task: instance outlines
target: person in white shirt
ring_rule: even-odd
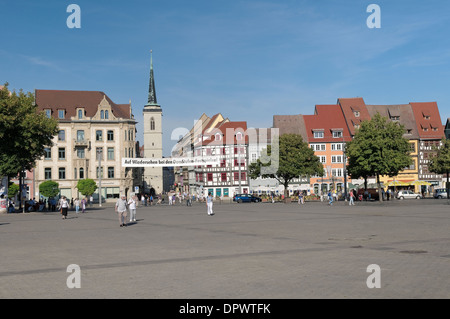
[[[135,196],[132,196],[128,202],[130,213],[130,222],[136,222],[136,203]]]
[[[69,203],[66,198],[67,197],[63,196],[60,203],[62,217],[62,219],[67,219],[67,215],[68,211]]]

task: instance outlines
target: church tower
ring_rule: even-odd
[[[162,141],[162,111],[161,107],[157,102],[152,57],[152,52],[151,50],[150,75],[148,98],[148,102],[144,107],[143,112],[144,130],[143,134],[144,136],[144,158],[148,159],[155,158],[163,158]],[[156,194],[162,193],[163,189],[163,171],[162,167],[144,167],[144,182],[145,192],[149,193],[153,187]]]

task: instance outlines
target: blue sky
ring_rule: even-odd
[[[175,142],[170,139],[173,130],[180,127],[191,128],[194,121],[203,113],[210,115],[220,112],[231,120],[247,121],[249,127],[271,127],[273,114],[313,114],[315,104],[334,104],[339,97],[363,97],[367,104],[400,104],[412,102],[437,101],[443,123],[450,115],[450,1],[373,0],[369,1],[306,0],[276,1],[229,0],[153,1],[86,1],[72,0],[20,1],[0,0],[0,24],[3,32],[0,47],[0,83],[9,82],[12,89],[30,91],[37,89],[102,90],[116,103],[132,102],[134,115],[138,122],[138,138],[142,143],[142,109],[147,100],[150,56],[149,50],[153,50],[157,98],[163,109],[163,128],[164,155],[168,155]],[[81,7],[81,29],[69,29],[66,24],[67,16],[66,8],[71,2]],[[373,2],[381,7],[381,29],[368,29],[366,7]]]

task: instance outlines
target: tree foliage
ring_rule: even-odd
[[[92,179],[81,179],[83,180],[79,180],[76,187],[82,195],[86,196],[90,196],[96,191],[97,187],[96,182]]]
[[[13,198],[19,191],[20,190],[19,185],[11,182],[9,182],[8,192],[8,196],[9,198]]]
[[[348,157],[348,173],[354,178],[376,176],[378,185],[379,192],[381,195],[381,187],[379,177],[383,175],[394,176],[411,164],[412,160],[410,156],[410,148],[408,140],[403,137],[405,131],[404,126],[396,122],[391,121],[377,113],[370,121],[363,121],[360,127],[357,131],[352,141],[348,142],[346,146],[346,154]],[[383,196],[379,196],[381,202]]]
[[[263,150],[261,157],[249,166],[249,174],[251,178],[255,179],[259,177],[266,178],[274,178],[284,185],[286,198],[288,195],[288,184],[294,179],[302,176],[323,175],[323,166],[320,162],[319,158],[315,155],[313,150],[309,147],[308,143],[304,142],[300,134],[283,134],[279,139],[275,138],[271,145],[268,145],[267,149]]]
[[[60,191],[59,189],[59,185],[57,182],[49,180],[48,180],[44,182],[42,182],[39,186],[39,191],[43,196],[48,197],[54,197],[58,195]]]
[[[33,168],[36,160],[43,156],[45,147],[52,145],[52,140],[58,131],[58,123],[55,119],[49,118],[42,112],[37,112],[37,107],[34,103],[34,96],[30,93],[24,93],[21,89],[19,93],[8,91],[8,83],[0,91],[0,175],[12,177],[17,175],[22,169],[29,170]]]

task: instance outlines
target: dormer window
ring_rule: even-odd
[[[239,133],[236,133],[236,140],[241,141],[242,139],[243,134],[241,132],[237,132]]]
[[[400,120],[400,116],[392,116],[390,117],[391,121],[399,121]]]
[[[360,117],[360,112],[358,111],[353,111],[354,116],[356,117]]]
[[[215,141],[220,141],[221,139],[221,134],[220,133],[216,133],[215,136]]]
[[[324,138],[324,131],[313,131],[313,134],[314,138]]]
[[[344,132],[340,131],[333,131],[332,134],[333,138],[342,138],[343,134],[342,133]]]
[[[52,110],[50,109],[45,109],[45,113],[47,118],[51,118]]]
[[[82,109],[79,109],[78,112],[78,119],[83,119],[83,113],[84,113]]]
[[[64,119],[65,117],[65,110],[58,110],[58,118],[60,119]]]

